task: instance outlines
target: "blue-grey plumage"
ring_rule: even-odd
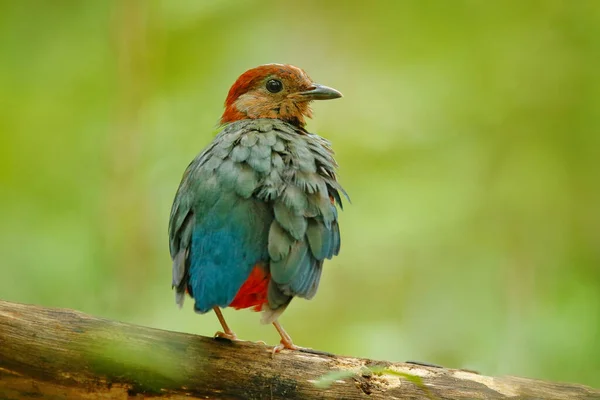
[[[216,306],[225,307],[229,305],[256,264],[264,265],[271,278],[263,322],[272,322],[294,296],[310,298],[316,293],[324,259],[332,257],[338,253],[340,240],[336,208],[332,198],[341,206],[340,193],[346,194],[336,179],[336,163],[329,143],[324,139],[279,120],[257,119],[230,123],[202,153],[193,160],[186,170],[172,208],[169,229],[171,255],[173,259],[173,285],[176,289],[178,304],[182,304],[186,289],[195,300],[197,312],[205,313]]]

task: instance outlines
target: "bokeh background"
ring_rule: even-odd
[[[214,315],[195,315],[189,300],[182,311],[175,307],[167,242],[167,221],[173,197],[186,164],[212,139],[227,91],[238,75],[256,65],[272,62],[292,63],[306,69],[314,80],[344,92],[344,99],[314,104],[315,118],[307,128],[331,139],[338,154],[341,180],[353,199],[341,215],[342,255],[327,263],[318,295],[311,301],[295,300],[281,320],[298,344],[337,353],[398,361],[419,360],[491,374],[510,374],[600,386],[600,7],[596,0],[458,1],[431,0],[391,1],[212,1],[206,0],[64,1],[7,1],[0,3],[0,209],[1,299],[76,309],[104,317],[161,328],[211,336],[219,327]],[[278,343],[275,329],[260,324],[256,313],[226,310],[226,317],[241,338]]]

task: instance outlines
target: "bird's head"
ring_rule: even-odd
[[[277,64],[267,64],[246,71],[238,78],[229,91],[225,104],[225,110],[221,118],[222,124],[244,119],[271,118],[280,119],[300,127],[305,126],[305,117],[313,117],[309,104],[313,100],[323,100],[339,98],[343,95],[336,90],[313,82],[304,70],[291,65]]]

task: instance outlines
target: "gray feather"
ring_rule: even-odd
[[[239,170],[239,174],[237,178],[235,189],[236,193],[243,198],[249,198],[259,185],[259,181],[255,171],[250,167],[244,164],[241,164]]]
[[[305,216],[293,214],[292,210],[280,201],[276,201],[274,205],[274,212],[275,218],[284,229],[289,232],[292,237],[297,240],[301,240],[306,232],[307,224],[306,218],[303,217]]]
[[[233,161],[239,163],[244,161],[249,157],[250,153],[250,149],[245,146],[239,145],[235,147],[232,149],[230,156]]]

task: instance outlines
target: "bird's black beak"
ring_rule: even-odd
[[[313,84],[311,88],[306,91],[300,92],[296,94],[300,97],[308,101],[313,100],[323,100],[334,99],[342,97],[342,94],[338,91],[332,88],[322,85],[317,84]]]

